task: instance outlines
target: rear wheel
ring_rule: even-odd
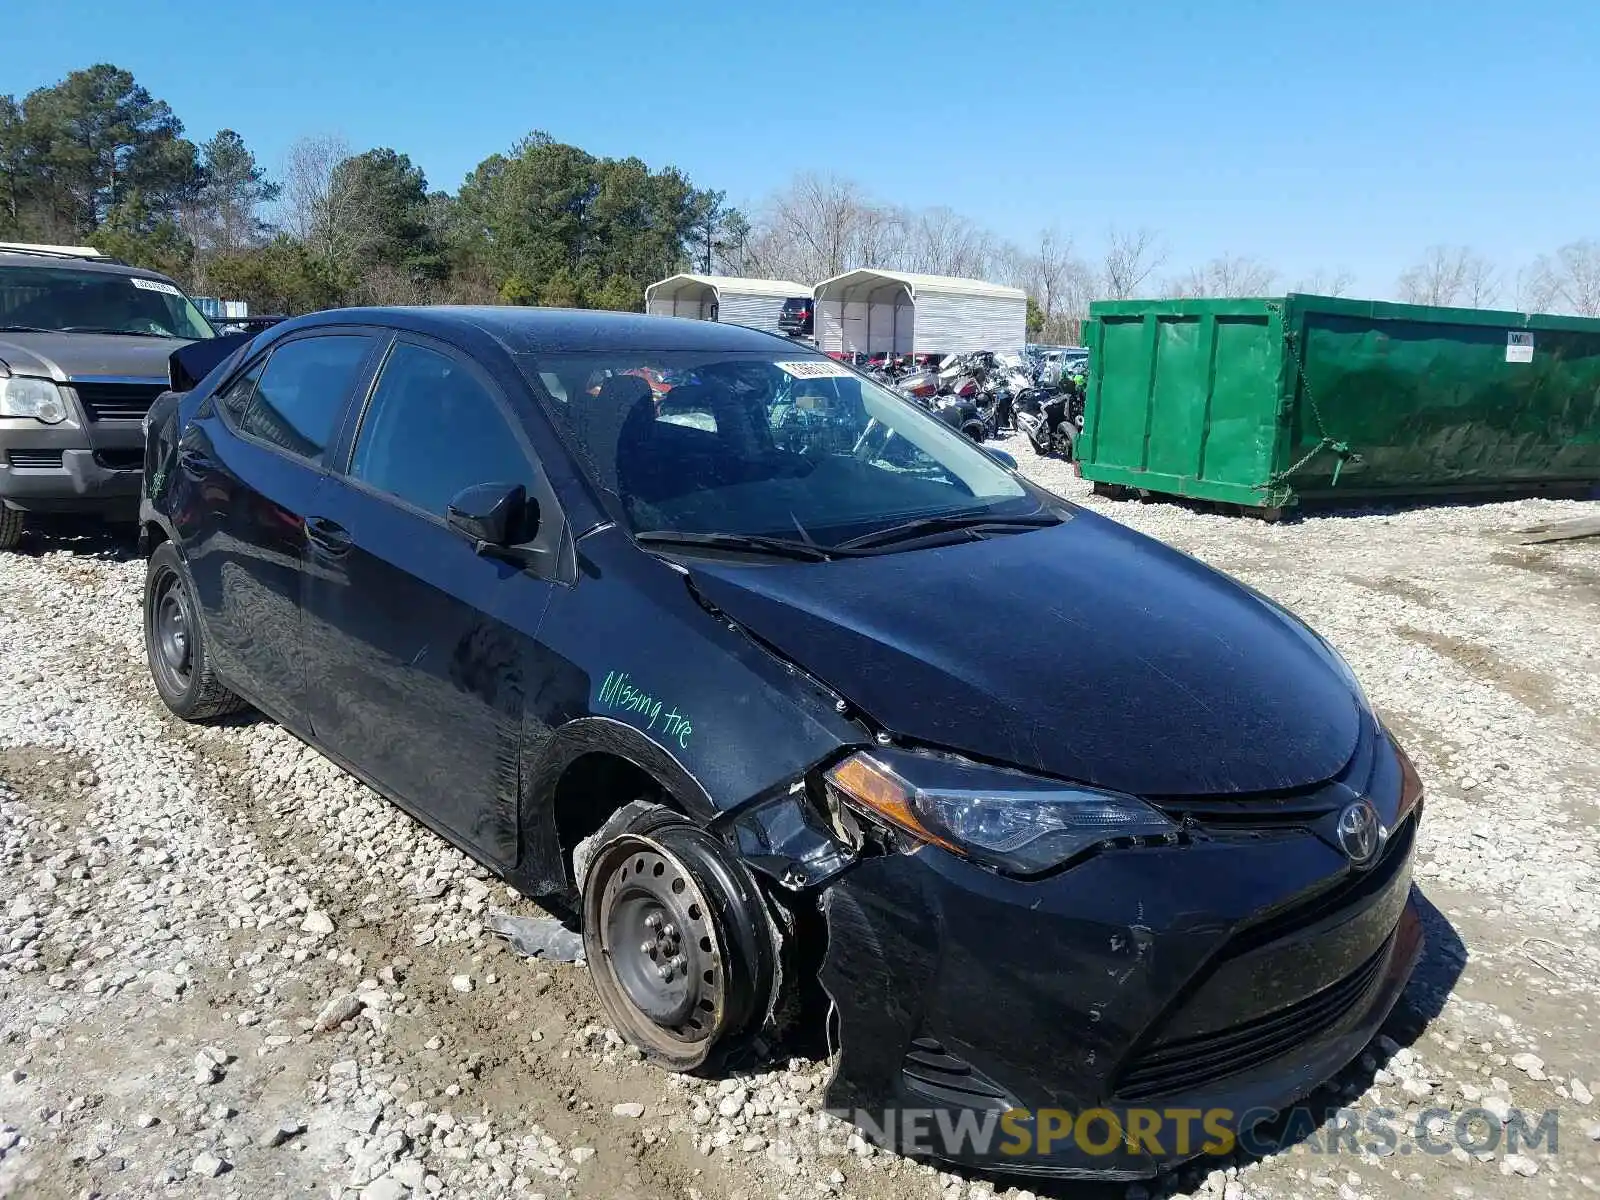
[[[15,549],[20,540],[25,521],[24,512],[0,506],[0,551]]]
[[[717,840],[676,814],[654,807],[595,849],[582,874],[582,907],[586,954],[601,1004],[620,1033],[658,1064],[676,1071],[694,1071],[753,1032],[765,1017],[776,977],[774,940],[765,904],[752,877]]]
[[[171,712],[188,721],[202,721],[233,713],[245,707],[244,701],[224,686],[212,670],[203,629],[187,574],[173,545],[169,542],[159,545],[149,560],[145,597],[144,620],[147,657],[158,695]]]

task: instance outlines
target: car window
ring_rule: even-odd
[[[301,338],[278,346],[269,357],[240,423],[243,430],[307,459],[319,462],[332,437],[343,405],[372,346],[372,338],[364,335],[338,335]]]
[[[408,343],[398,343],[384,365],[357,438],[348,475],[442,519],[451,500],[465,488],[486,483],[524,484],[532,493],[535,485],[534,473],[520,441],[494,396],[464,365],[448,355]]]
[[[233,382],[217,396],[217,403],[234,425],[241,424],[265,364],[264,360],[259,362]]]

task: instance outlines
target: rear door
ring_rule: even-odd
[[[478,553],[444,523],[447,503],[464,488],[485,482],[521,483],[540,502],[540,544],[558,545],[561,517],[516,414],[495,382],[464,355],[430,339],[401,334],[388,354],[352,438],[346,472],[320,495],[314,517],[305,601],[311,719],[318,742],[405,804],[500,865],[513,866],[517,855],[519,764],[524,696],[537,690],[543,675],[535,637],[553,587],[554,550],[550,569],[522,568]]]
[[[362,390],[381,340],[373,330],[337,328],[306,333],[278,343],[252,362],[202,406],[181,437],[171,510],[209,634],[211,652],[220,673],[278,720],[303,728],[304,660],[300,627],[301,575],[306,566],[306,518],[326,475],[325,457],[340,427],[348,400]]]

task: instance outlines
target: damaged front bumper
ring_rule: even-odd
[[[839,1055],[827,1107],[888,1149],[1001,1171],[1069,1177],[1143,1178],[1191,1157],[1230,1150],[1239,1134],[1305,1096],[1358,1055],[1394,1006],[1421,952],[1421,925],[1409,895],[1416,812],[1394,832],[1381,859],[1360,873],[1326,843],[1305,833],[1108,851],[1047,880],[1023,881],[1001,877],[934,847],[865,858],[828,884],[821,896],[829,934],[821,981],[836,1006]]]

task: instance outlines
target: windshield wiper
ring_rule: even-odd
[[[176,335],[168,333],[85,326],[62,327],[58,332],[140,337],[159,338],[166,340],[176,340]]]
[[[745,551],[812,562],[826,561],[833,556],[829,550],[797,540],[722,532],[699,532],[660,530],[648,530],[633,534],[635,540],[643,546],[675,546]]]
[[[0,325],[0,332],[25,332],[40,333],[59,332],[47,328],[28,325],[6,324],[8,325]]]
[[[1045,510],[1030,514],[1005,516],[979,511],[968,511],[916,519],[852,538],[840,544],[841,550],[874,548],[942,533],[965,531],[1013,531],[1054,526],[1062,522],[1060,517]]]

